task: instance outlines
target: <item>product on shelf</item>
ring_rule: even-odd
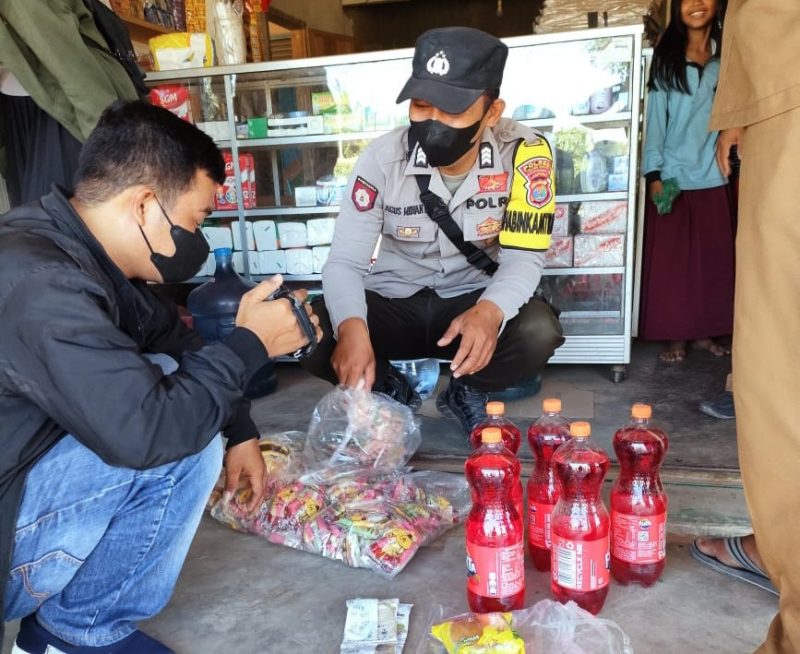
[[[553,230],[552,231],[552,236],[565,236],[569,234],[569,223],[570,207],[569,203],[557,203],[555,206]]]
[[[287,274],[300,275],[314,274],[313,254],[311,249],[305,248],[291,248],[285,250],[286,254],[286,262]]]
[[[307,221],[307,237],[309,246],[326,245],[332,242],[336,219],[332,218],[321,218],[319,219],[311,219]]]
[[[215,120],[211,121],[196,122],[196,127],[205,133],[215,141],[223,141],[231,139],[231,135],[228,122],[223,120]]]
[[[323,133],[330,134],[344,132],[358,132],[363,130],[363,115],[359,113],[327,113],[323,115]]]
[[[574,239],[574,266],[582,267],[622,266],[624,262],[625,235],[621,234],[575,234]]]
[[[608,183],[608,169],[606,157],[594,150],[587,156],[585,166],[580,176],[580,185],[582,193],[597,193],[606,191]]]
[[[627,190],[628,182],[628,175],[616,174],[609,174],[608,179],[608,185],[607,190],[610,192],[618,192]]]
[[[166,109],[188,122],[192,123],[193,119],[189,91],[188,87],[178,84],[171,84],[153,87],[150,91],[149,97],[152,104]]]
[[[274,250],[272,251],[263,251],[258,253],[260,274],[265,275],[277,274],[279,273],[283,274],[287,272],[286,250]]]
[[[156,71],[202,67],[208,67],[213,65],[213,47],[211,39],[207,33],[174,32],[149,38],[149,46]]]
[[[589,101],[589,113],[594,114],[601,114],[607,112],[611,107],[613,101],[612,88],[605,88],[597,91],[590,96]]]
[[[332,175],[326,175],[317,180],[316,185],[317,192],[316,199],[317,206],[322,206],[341,205],[347,185],[347,179],[343,177],[339,177]]]
[[[248,251],[248,256],[249,272],[252,274],[260,274],[260,270],[257,251]],[[233,258],[232,256],[234,270],[240,274],[245,274],[245,270],[243,252],[239,251],[233,253]]]
[[[281,222],[278,226],[278,231],[279,243],[281,248],[304,248],[308,243],[306,223],[301,221],[287,221]]]
[[[307,112],[297,111],[286,115],[282,114],[277,114],[269,116],[267,120],[267,136],[272,137],[299,136],[317,134],[323,133],[324,122],[322,117],[318,116],[310,116]]]
[[[268,133],[267,126],[267,118],[263,117],[251,117],[247,119],[248,131],[247,137],[252,139],[255,138],[266,138]]]
[[[330,246],[316,246],[312,248],[313,266],[313,273],[321,273],[324,265],[330,253]]]
[[[253,154],[249,152],[245,153],[249,177],[249,182],[248,193],[245,199],[245,208],[249,209],[253,209],[257,207],[257,186],[256,177],[255,158]]]
[[[223,0],[217,0],[213,6],[214,20],[215,50],[219,65],[233,65],[242,64],[247,61],[247,46],[242,14],[242,3],[230,3]]]
[[[573,267],[574,240],[572,236],[552,236],[550,247],[545,254],[545,268]]]
[[[330,91],[325,91],[323,92],[319,92],[311,93],[312,112],[314,115],[318,115],[337,111],[337,105]]]
[[[206,17],[206,0],[185,0],[186,30],[189,32],[205,32],[207,28]]]
[[[302,206],[316,206],[317,202],[317,190],[316,186],[299,186],[294,188],[295,205],[299,207]]]
[[[232,155],[231,151],[223,151],[223,156],[225,164],[225,180],[217,190],[215,197],[215,208],[218,210],[234,210],[238,208],[237,200],[238,194],[238,186],[236,179]]]
[[[233,241],[231,229],[227,226],[204,226],[201,229],[209,244],[210,249],[226,248],[233,249]]]
[[[624,232],[627,226],[627,201],[594,201],[592,202],[583,202],[578,210],[579,224],[579,232],[584,233],[613,234],[619,234]]]
[[[253,233],[255,242],[255,246],[258,251],[278,250],[278,240],[276,224],[273,220],[258,220],[253,223]]]
[[[243,247],[241,232],[239,224],[232,225],[231,232],[232,230],[233,249],[238,251],[246,249],[249,250],[256,250],[254,235],[253,223],[249,221],[245,221],[245,229],[247,242],[246,247]]]

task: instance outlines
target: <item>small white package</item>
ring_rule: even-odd
[[[294,188],[295,204],[297,206],[316,206],[317,198],[317,191],[316,186],[300,186]]]
[[[624,262],[624,254],[625,238],[624,234],[577,234],[574,238],[574,266],[582,267],[622,266]]]
[[[259,266],[260,274],[265,275],[270,275],[280,273],[287,273],[286,251],[282,250],[272,250],[270,251],[263,251],[258,253]]]
[[[312,246],[331,244],[333,238],[335,223],[335,218],[322,218],[320,219],[311,219],[307,221],[307,245]]]
[[[313,273],[321,273],[330,252],[330,246],[317,246],[312,248],[313,268]]]
[[[550,268],[571,267],[573,264],[574,240],[572,236],[554,236],[551,240],[551,246],[545,254],[545,268]]]
[[[279,243],[281,248],[304,248],[307,244],[307,230],[306,223],[302,221],[289,221],[278,224],[278,235]]]
[[[233,245],[232,234],[230,227],[212,226],[208,226],[200,228],[209,244],[210,249],[212,250],[220,248],[228,248],[232,249]]]
[[[253,223],[253,231],[255,243],[255,248],[259,251],[278,250],[278,241],[277,230],[275,222],[271,220],[260,220]]]
[[[313,255],[311,249],[303,248],[292,248],[286,250],[286,270],[287,274],[302,275],[306,275],[313,274]]]
[[[569,232],[569,219],[570,207],[569,203],[557,203],[555,206],[554,221],[552,235],[554,236],[566,236]]]
[[[401,654],[406,641],[410,620],[411,604],[400,604],[398,599],[382,600],[361,598],[347,601],[348,608],[340,654]]]
[[[254,232],[253,223],[250,221],[245,221],[245,227],[247,243],[247,247],[243,247],[241,233],[240,225],[237,223],[232,224],[231,229],[232,233],[234,250],[255,250],[256,246],[254,236]]]
[[[578,212],[581,233],[592,234],[616,234],[625,232],[627,225],[627,201],[594,201],[592,202],[583,202]]]
[[[232,259],[234,270],[240,274],[245,274],[244,265],[244,256],[242,251],[233,252]],[[260,274],[260,268],[258,258],[258,253],[254,251],[249,251],[248,254],[249,272],[252,274]]]

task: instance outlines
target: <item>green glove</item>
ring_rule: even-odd
[[[654,195],[653,200],[659,215],[664,215],[670,213],[675,200],[681,191],[675,178],[671,178],[662,181],[663,191]]]

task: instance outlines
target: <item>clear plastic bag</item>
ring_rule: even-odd
[[[443,620],[444,611],[440,608],[433,617],[428,641],[418,650],[418,654],[441,654],[455,652],[462,654],[514,654],[556,652],[560,654],[634,654],[627,636],[615,622],[595,616],[570,602],[565,605],[545,599],[526,609],[505,613],[479,614],[467,613]]]

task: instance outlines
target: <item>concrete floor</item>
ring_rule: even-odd
[[[697,400],[721,390],[730,361],[696,353],[678,367],[656,363],[657,346],[636,345],[629,380],[616,386],[609,381],[607,366],[552,366],[545,371],[545,380],[558,379],[592,393],[595,439],[608,448],[613,432],[624,420],[632,400],[652,401],[660,422],[670,433],[671,443],[664,478],[670,498],[668,565],[663,580],[650,590],[613,585],[601,616],[616,621],[630,637],[636,654],[737,654],[753,651],[760,643],[777,608],[777,599],[761,590],[723,576],[695,563],[687,553],[691,535],[747,533],[749,525],[737,470],[734,424],[706,418],[696,411]],[[433,608],[442,604],[450,615],[465,611],[462,528],[455,529],[418,553],[405,570],[392,580],[234,532],[205,516],[172,600],[164,612],[143,627],[182,654],[281,654],[291,652],[322,654],[338,652],[346,613],[345,600],[356,597],[397,598],[414,604],[406,652],[424,651],[425,636]],[[264,432],[305,428],[313,405],[328,390],[327,384],[308,378],[297,367],[283,366],[279,391],[253,405],[255,418]],[[460,469],[466,449],[456,427],[444,419],[423,419],[424,441],[415,463],[421,467]],[[548,576],[528,568],[527,604],[549,597]],[[10,625],[2,653],[8,654],[16,625]]]

